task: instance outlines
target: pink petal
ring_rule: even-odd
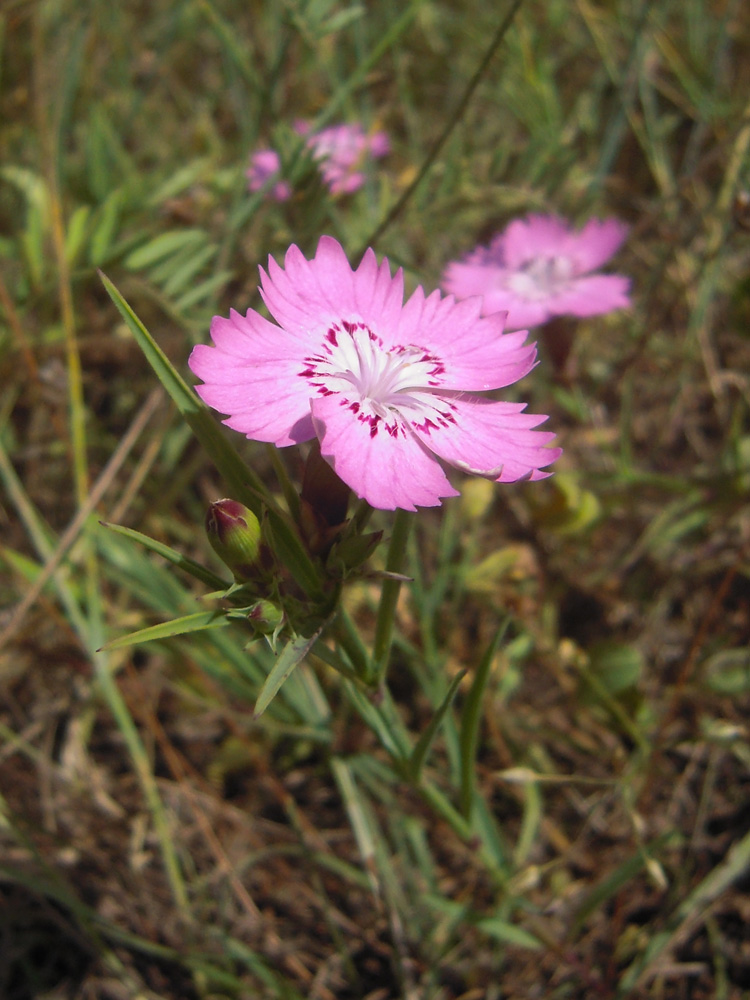
[[[190,369],[205,383],[196,387],[197,392],[207,405],[229,416],[227,425],[257,440],[271,441],[281,446],[309,439],[313,434],[309,411],[309,385],[302,375],[305,342],[268,322],[257,314],[250,312],[245,318],[232,310],[229,319],[215,316],[210,330],[216,346],[199,345],[194,348],[189,360]]]
[[[492,263],[466,259],[466,261],[450,263],[443,274],[442,287],[446,293],[453,294],[456,298],[463,299],[473,296],[486,296],[494,286],[503,285],[507,274],[506,269]]]
[[[285,357],[295,357],[302,360],[309,351],[309,337],[281,329],[250,309],[244,317],[232,308],[229,318],[215,316],[212,320],[210,328],[211,337],[216,347],[239,358],[256,360],[260,357],[272,358]]]
[[[376,508],[413,510],[418,506],[439,506],[440,498],[459,495],[447,479],[438,462],[420,444],[407,428],[399,424],[398,436],[392,436],[381,421],[374,435],[369,423],[359,419],[352,413],[346,400],[339,396],[315,397],[312,404],[314,426],[321,444],[321,453],[340,477],[359,496]]]
[[[272,442],[280,447],[311,439],[314,434],[309,415],[309,384],[299,375],[300,367],[292,362],[267,361],[260,363],[247,362],[239,363],[229,355],[204,345],[194,347],[189,366],[206,382],[194,388],[206,404],[221,413],[230,414],[225,424],[253,439]]]
[[[406,305],[399,331],[400,343],[418,345],[435,354],[444,363],[445,371],[440,380],[441,388],[478,391],[495,389],[517,382],[534,366],[536,354],[535,346],[525,344],[527,331],[509,334],[504,333],[504,315],[498,314],[483,318],[479,316],[482,300],[475,296],[457,303],[452,297],[442,298],[436,292],[426,299],[419,288]]]
[[[364,184],[366,179],[363,173],[358,171],[350,172],[345,172],[339,169],[323,167],[322,171],[324,179],[328,185],[332,194],[345,194],[352,193],[361,188]]]
[[[516,220],[510,223],[502,236],[503,263],[508,270],[516,270],[532,259],[540,257],[552,257],[563,251],[569,234],[569,229],[563,221],[555,216],[530,215],[526,220]]]
[[[626,308],[630,305],[629,290],[630,280],[620,275],[593,275],[576,279],[567,290],[557,295],[550,303],[551,310],[556,314],[566,313],[582,317],[602,314],[617,309]]]
[[[263,149],[252,154],[250,160],[250,166],[246,172],[249,190],[253,192],[259,191],[271,177],[279,174],[281,169],[280,157],[277,152],[271,149]],[[280,201],[288,200],[291,196],[291,187],[287,181],[280,179],[270,189],[270,193],[275,200]]]
[[[270,257],[267,274],[261,270],[261,293],[269,310],[280,325],[288,330],[309,335],[316,332],[322,336],[332,321],[362,320],[387,342],[389,333],[396,325],[403,301],[403,276],[400,270],[392,278],[386,258],[379,265],[372,249],[366,252],[358,269],[353,272],[339,243],[331,237],[325,236],[320,239],[315,256],[311,261],[306,260],[297,247],[293,245],[286,254],[284,270]]]
[[[368,249],[355,273],[354,281],[355,302],[361,319],[379,335],[387,347],[394,343],[393,332],[397,329],[403,306],[404,287],[402,270],[398,269],[395,275],[391,276],[389,262],[385,257],[378,266],[375,254]]]
[[[387,155],[390,151],[390,142],[386,133],[382,131],[378,131],[368,137],[369,151],[374,158],[381,158]]]
[[[596,269],[605,263],[619,248],[627,236],[629,227],[615,219],[600,220],[592,219],[577,233],[571,233],[568,238],[568,245],[564,253],[576,262],[576,273],[583,274]]]
[[[562,449],[546,447],[556,436],[551,432],[533,430],[545,420],[545,416],[524,413],[525,404],[493,401],[475,397],[471,399],[457,398],[450,401],[454,420],[440,427],[432,425],[422,429],[414,426],[414,432],[421,441],[440,458],[466,472],[486,476],[501,482],[512,482],[526,478],[536,479],[543,478],[549,474],[539,471],[559,458]]]
[[[322,239],[316,257],[309,262],[295,245],[291,246],[285,255],[284,270],[270,257],[267,274],[261,269],[261,294],[270,312],[279,324],[286,329],[298,333],[316,333],[322,336],[330,323],[347,312],[353,312],[352,273],[343,251],[336,241],[330,240],[337,250],[326,244],[321,252]]]

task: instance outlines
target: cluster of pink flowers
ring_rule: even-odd
[[[361,168],[367,157],[380,158],[386,155],[390,149],[388,137],[384,132],[366,133],[360,124],[338,124],[313,133],[309,122],[297,121],[293,129],[301,136],[305,136],[310,154],[317,164],[325,183],[333,195],[352,193],[364,185],[365,175]],[[262,189],[273,177],[280,175],[281,163],[278,153],[271,148],[257,151],[251,155],[249,168],[246,172],[250,192]],[[286,180],[279,178],[270,188],[271,196],[278,201],[284,201],[290,198],[292,193],[291,186]]]
[[[294,245],[287,251],[283,269],[270,257],[267,271],[261,270],[261,295],[276,324],[254,311],[214,318],[210,329],[214,346],[197,345],[190,356],[189,366],[203,382],[196,390],[208,405],[229,416],[224,423],[252,439],[287,446],[318,438],[321,454],[345,483],[374,507],[389,509],[439,505],[441,498],[459,495],[445,474],[445,465],[501,482],[543,478],[561,450],[549,446],[555,434],[534,429],[547,418],[525,413],[525,405],[479,395],[515,383],[535,366],[535,346],[526,344],[527,331],[504,333],[504,313],[481,316],[482,300],[475,297],[459,302],[436,291],[427,297],[420,286],[405,302],[402,270],[392,276],[387,259],[379,263],[370,249],[354,271],[337,241],[324,235],[311,261]]]
[[[447,295],[418,288],[405,302],[402,270],[392,276],[389,264],[368,249],[356,270],[351,267],[338,241],[324,235],[310,260],[294,245],[287,251],[283,268],[270,257],[267,270],[260,269],[262,297],[274,323],[254,311],[212,319],[213,346],[198,345],[190,356],[190,368],[203,381],[196,390],[207,404],[227,416],[225,424],[250,438],[282,447],[318,439],[321,454],[344,483],[374,507],[389,509],[439,505],[442,498],[458,495],[445,473],[448,467],[501,482],[544,478],[561,449],[550,446],[555,434],[536,429],[547,417],[525,413],[525,404],[499,400],[485,394],[517,382],[536,364],[536,347],[526,343],[528,329],[559,315],[591,316],[629,305],[629,280],[622,276],[593,273],[613,255],[625,238],[627,228],[615,220],[592,220],[577,232],[556,216],[533,215],[511,223],[488,244],[447,267],[442,284]],[[388,153],[388,139],[382,132],[368,136],[359,125],[337,125],[314,133],[306,123],[296,123],[333,194],[356,190],[364,181],[359,168],[364,157]],[[251,190],[258,190],[279,174],[279,157],[272,149],[254,153],[248,176]],[[279,176],[270,190],[278,201],[290,197],[290,185]]]
[[[606,313],[629,305],[629,280],[623,276],[592,274],[618,250],[627,235],[627,227],[615,219],[589,221],[580,231],[573,231],[560,217],[532,215],[526,219],[513,221],[485,247],[475,249],[461,261],[449,264],[444,274],[442,285],[445,291],[461,298],[478,295],[483,297],[483,313],[508,311],[507,325],[510,330],[538,326],[555,316],[568,315],[583,317]]]

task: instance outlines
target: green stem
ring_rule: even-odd
[[[369,246],[375,246],[378,240],[400,214],[406,204],[431,168],[443,146],[460,120],[514,19],[523,0],[514,0],[509,11],[503,19],[482,60],[467,86],[462,97],[443,130],[431,147],[417,175],[372,234],[361,252]]]
[[[383,584],[377,618],[373,654],[375,676],[378,682],[382,682],[387,669],[392,641],[396,607],[401,586],[401,580],[386,579]],[[402,573],[406,561],[408,540],[414,518],[412,513],[399,509],[395,516],[386,564],[386,571],[394,573]]]

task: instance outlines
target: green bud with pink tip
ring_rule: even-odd
[[[258,574],[261,543],[261,531],[259,521],[253,512],[240,502],[226,498],[214,502],[210,505],[206,516],[205,527],[210,544],[219,557],[232,571],[237,583],[246,581]]]
[[[284,616],[283,610],[268,599],[260,599],[247,611],[247,619],[255,631],[264,635],[269,635],[278,632],[283,624]]]

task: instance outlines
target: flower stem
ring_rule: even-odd
[[[374,246],[383,234],[400,214],[402,210],[431,168],[448,138],[461,119],[477,88],[510,27],[523,0],[514,0],[499,26],[485,54],[467,86],[455,110],[428,152],[419,170],[413,180],[374,231],[362,249],[362,254],[368,246]]]
[[[373,661],[375,676],[378,683],[382,682],[387,669],[392,640],[396,606],[401,586],[401,580],[386,579],[383,584],[378,612],[373,652]],[[398,509],[396,513],[386,563],[386,571],[394,573],[401,573],[406,560],[408,539],[413,521],[413,513]]]

